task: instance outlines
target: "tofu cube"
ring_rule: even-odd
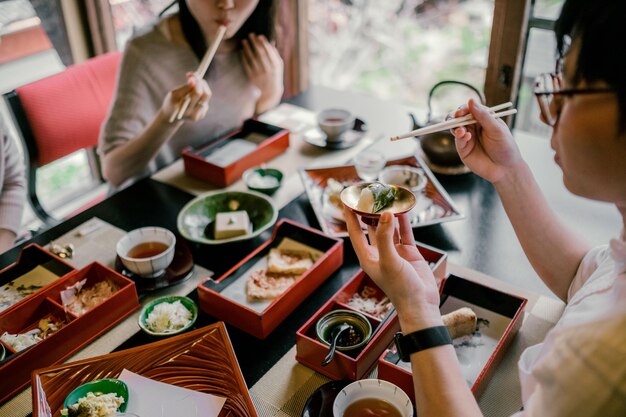
[[[215,223],[215,239],[225,239],[250,233],[252,227],[247,211],[241,211],[223,212],[217,213]]]

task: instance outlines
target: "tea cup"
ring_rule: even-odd
[[[413,417],[413,407],[411,401],[406,393],[399,387],[387,381],[379,379],[363,379],[351,383],[342,389],[336,397],[333,404],[333,416],[338,417],[363,415],[358,409],[359,405],[354,403],[360,402],[361,405],[369,407],[385,407],[386,415],[401,417]],[[346,414],[346,410],[352,406],[350,413]]]
[[[320,128],[327,136],[326,141],[329,142],[334,142],[341,141],[341,135],[346,131],[354,127],[355,117],[350,111],[342,109],[326,109],[318,114],[318,124]]]
[[[153,278],[163,274],[166,268],[170,265],[173,260],[175,252],[176,237],[172,232],[164,228],[158,227],[144,227],[129,232],[118,241],[116,248],[116,252],[125,268],[131,272],[145,278]]]

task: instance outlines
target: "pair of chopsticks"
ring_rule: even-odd
[[[423,135],[456,128],[477,123],[477,122],[470,113],[464,116],[448,120],[443,122],[417,129],[401,135],[391,137],[390,140],[394,141],[406,138]],[[494,117],[499,118],[515,114],[517,111],[515,108],[500,112],[499,111],[514,105],[510,102],[506,102],[489,108]]]
[[[222,40],[226,32],[227,28],[226,26],[220,26],[217,33],[215,41],[211,45],[203,57],[195,74],[198,78],[203,79],[212,60],[213,59],[218,47]],[[188,93],[187,94],[171,116],[168,122],[172,123],[177,120],[181,120],[189,106],[191,99]]]

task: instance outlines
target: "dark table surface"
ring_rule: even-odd
[[[496,193],[490,184],[472,174],[437,177],[465,216],[463,220],[415,229],[415,236],[420,241],[447,251],[451,262],[471,268],[533,291],[547,294],[547,290],[535,275],[527,261],[509,223]],[[154,225],[176,231],[176,217],[180,209],[194,196],[171,186],[148,179],[144,179],[89,209],[34,237],[0,256],[0,269],[14,262],[23,246],[32,242],[44,245],[95,216],[125,230]],[[295,344],[295,331],[324,304],[359,268],[349,241],[345,240],[344,265],[284,320],[266,340],[261,341],[231,326],[227,327],[246,382],[251,387],[286,352]],[[616,215],[611,209],[566,196],[558,172],[545,166],[550,157],[548,141],[525,136],[519,143],[525,156],[533,161],[530,166],[536,165],[539,182],[549,196],[550,202],[562,212],[565,223],[574,222],[594,239],[602,241],[616,234],[610,227]],[[290,101],[294,104],[317,111],[325,107],[345,107],[367,121],[372,132],[399,133],[410,127],[405,107],[352,93],[339,92],[323,88],[314,88]],[[219,276],[272,235],[270,229],[257,238],[247,241],[215,246],[190,244],[195,262]],[[307,197],[304,193],[280,210],[279,218],[289,218],[306,225],[319,226]],[[120,345],[119,350],[152,341],[141,332]],[[201,312],[196,328],[214,322],[213,318]],[[582,220],[590,217],[595,212],[593,229]],[[598,219],[597,210],[604,210],[602,219]],[[196,290],[189,295],[197,300]]]

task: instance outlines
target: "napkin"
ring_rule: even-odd
[[[177,416],[194,417],[198,416],[217,417],[221,410],[226,400],[225,398],[199,392],[157,381],[144,377],[124,369],[118,378],[127,384],[129,391],[129,399],[126,412],[136,414],[141,417],[168,417]]]

